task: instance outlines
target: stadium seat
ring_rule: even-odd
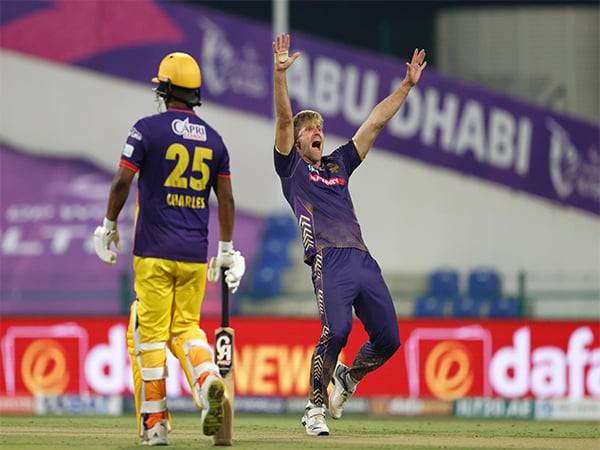
[[[459,274],[456,270],[449,268],[445,268],[443,269],[439,269],[431,273],[429,280],[429,294],[441,297],[453,297],[459,295]]]
[[[282,294],[281,278],[281,271],[274,267],[269,265],[257,264],[252,273],[252,285],[250,290],[250,294],[252,297],[265,298],[275,297]]]
[[[468,293],[470,297],[481,300],[486,299],[494,300],[500,298],[501,294],[501,285],[499,273],[495,269],[487,268],[477,268],[470,272],[468,279]]]
[[[269,265],[281,269],[289,267],[292,262],[289,256],[289,241],[284,239],[270,236],[265,236],[261,245],[260,254],[260,259]]]
[[[521,299],[514,297],[505,297],[493,300],[490,305],[490,311],[489,313],[490,317],[494,317],[498,318],[519,317],[521,314]]]
[[[278,214],[269,216],[266,220],[264,235],[266,237],[280,239],[288,242],[296,237],[298,226],[295,217],[287,214]]]
[[[295,218],[287,214],[278,214],[270,216],[266,219],[260,247],[254,266],[251,278],[251,287],[249,292],[250,296],[258,298],[265,298],[274,297],[282,294],[282,276],[284,271],[292,265],[289,250],[292,240],[297,236],[297,224]]]
[[[415,302],[414,315],[418,317],[442,317],[444,314],[445,299],[432,295],[422,295],[417,298]]]
[[[455,317],[480,317],[482,313],[482,305],[483,303],[480,299],[468,296],[457,296],[452,299],[452,315]]]

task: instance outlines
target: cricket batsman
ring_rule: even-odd
[[[381,130],[399,109],[412,88],[419,80],[426,66],[424,50],[415,49],[402,83],[386,98],[377,104],[350,140],[327,156],[323,156],[324,143],[323,118],[318,112],[306,110],[293,115],[287,88],[286,71],[300,56],[299,52],[289,55],[290,35],[279,35],[272,44],[274,56],[274,88],[276,116],[274,159],[275,169],[281,181],[283,193],[298,219],[304,246],[304,260],[312,269],[312,277],[322,328],[321,334],[312,357],[309,399],[302,422],[308,435],[330,435],[325,419],[326,405],[332,418],[337,419],[341,417],[345,402],[353,395],[360,380],[368,373],[378,368],[393,355],[400,345],[396,314],[390,294],[377,263],[371,256],[363,240],[348,187],[350,175],[363,161]],[[361,348],[349,368],[338,361],[338,355],[346,343],[352,327],[352,307],[366,329],[369,339]],[[326,390],[331,380],[333,387],[329,396]]]
[[[170,420],[167,404],[165,380],[168,375],[166,364],[167,348],[179,360],[191,388],[195,404],[201,411],[201,427],[205,435],[215,435],[222,425],[225,388],[204,331],[199,327],[200,315],[206,280],[217,281],[222,267],[227,268],[225,280],[231,292],[236,292],[245,270],[244,257],[233,248],[234,202],[231,185],[228,151],[220,135],[194,112],[194,107],[200,106],[201,71],[193,57],[185,53],[176,52],[168,55],[161,62],[153,82],[157,83],[156,94],[165,104],[167,111],[140,119],[131,129],[123,149],[118,170],[111,185],[106,216],[94,234],[95,251],[101,260],[111,265],[116,263],[119,240],[117,217],[126,201],[133,178],[138,172],[138,200],[133,255],[136,299],[131,306],[127,343],[132,363],[138,431],[144,445],[167,445]],[[217,255],[207,264],[209,209],[208,201],[211,188],[217,195],[220,236]]]

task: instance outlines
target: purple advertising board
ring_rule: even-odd
[[[119,218],[121,250],[116,266],[108,266],[99,260],[94,251],[92,235],[104,216],[112,175],[82,160],[34,156],[18,152],[4,145],[0,145],[0,264],[0,314],[116,314],[124,311],[133,298],[131,273],[132,263],[133,221],[136,193],[133,188],[127,203]],[[257,251],[263,227],[263,219],[237,212],[234,242],[246,257],[249,273]],[[214,315],[220,312],[220,283],[207,283],[203,314]],[[209,225],[209,255],[215,254],[218,232],[217,213],[212,211]]]
[[[198,59],[203,73],[202,95],[205,99],[268,117],[272,116],[272,77],[271,30],[269,26],[218,13],[206,8],[163,2],[142,1],[138,2],[74,2],[66,0],[51,2],[10,2],[3,5],[0,39],[2,47],[148,83],[162,57],[173,50],[189,52]],[[382,132],[376,144],[378,148],[431,165],[442,167],[514,190],[534,195],[564,206],[576,208],[596,215],[600,215],[600,129],[598,124],[570,117],[485,89],[446,77],[428,69],[419,85],[412,90],[403,107]],[[405,71],[402,61],[332,43],[292,32],[292,47],[303,55],[289,70],[288,83],[294,109],[316,109],[325,117],[325,131],[347,138],[352,136],[375,104],[387,95],[403,78]]]

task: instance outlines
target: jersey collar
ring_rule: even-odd
[[[170,112],[172,111],[177,112],[181,112],[190,114],[195,115],[197,114],[192,110],[183,109],[177,108],[168,108],[167,111]]]

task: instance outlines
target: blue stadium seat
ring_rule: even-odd
[[[458,296],[452,299],[452,315],[455,317],[480,317],[482,312],[482,303],[483,303],[480,299],[468,296]]]
[[[274,267],[268,265],[256,264],[252,274],[252,284],[250,292],[251,297],[266,298],[275,297],[282,294],[282,282],[281,271]]]
[[[500,298],[501,294],[501,283],[499,274],[496,270],[489,268],[477,268],[470,272],[468,279],[468,292],[469,296],[475,299],[489,299],[491,300]]]
[[[521,314],[521,299],[514,297],[505,297],[503,298],[499,298],[492,301],[490,307],[490,317],[502,318],[515,317],[519,317]]]
[[[280,238],[268,236],[264,238],[260,250],[260,260],[271,266],[281,269],[289,267],[292,262],[289,253],[289,241]]]
[[[281,239],[287,241],[289,241],[295,238],[298,232],[298,225],[294,216],[287,214],[278,214],[269,216],[266,220],[264,234],[265,237]]]
[[[431,273],[429,280],[429,294],[441,297],[454,297],[459,295],[459,272],[450,268],[445,268],[443,269],[439,269]]]
[[[422,295],[417,298],[415,302],[414,311],[414,315],[418,317],[442,317],[444,314],[445,299],[436,296],[430,295]]]
[[[287,214],[284,215],[278,214],[270,216],[266,219],[259,252],[255,261],[251,277],[251,287],[248,295],[258,298],[264,298],[275,297],[282,294],[282,279],[283,271],[293,264],[289,255],[289,250],[290,244],[297,234],[297,226],[295,218]]]

